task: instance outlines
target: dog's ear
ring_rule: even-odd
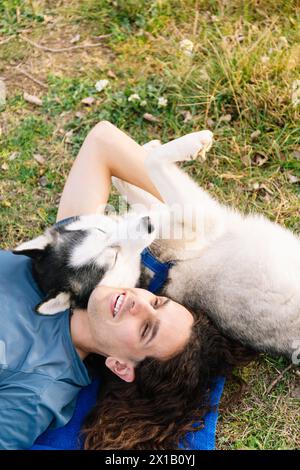
[[[64,292],[50,291],[45,300],[37,305],[35,309],[37,313],[44,315],[53,315],[57,313],[62,312],[70,307],[70,293]]]
[[[35,259],[42,255],[46,247],[49,243],[50,242],[49,238],[50,237],[45,234],[42,235],[37,237],[32,240],[25,242],[22,243],[13,250],[14,255],[15,254],[24,255]]]

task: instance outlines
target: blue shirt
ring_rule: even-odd
[[[49,427],[59,427],[65,425],[72,416],[79,390],[90,383],[87,369],[75,350],[70,334],[70,310],[51,316],[42,316],[35,313],[34,308],[44,296],[36,284],[32,276],[30,259],[7,251],[0,251],[0,415],[0,449],[28,449],[39,436]]]

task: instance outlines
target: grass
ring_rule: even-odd
[[[292,85],[299,77],[300,52],[299,5],[297,1],[251,0],[228,2],[213,0],[194,1],[190,0],[126,0],[121,1],[95,0],[59,2],[13,0],[0,2],[0,75],[6,79],[7,99],[0,113],[0,195],[1,247],[12,247],[19,241],[35,235],[54,220],[61,191],[72,162],[88,130],[99,120],[108,119],[142,143],[155,137],[165,141],[194,130],[209,127],[215,134],[215,143],[206,162],[187,163],[184,167],[200,184],[222,201],[247,211],[258,211],[300,234],[299,204],[300,186],[296,179],[300,177],[299,109],[292,101]],[[263,357],[259,362],[241,371],[248,387],[237,404],[228,407],[225,402],[235,388],[228,384],[221,405],[222,410],[217,439],[218,447],[224,449],[289,449],[299,447],[299,399],[293,398],[293,390],[299,386],[299,373],[293,370],[288,371],[270,393],[266,394],[267,388],[287,365],[283,360]],[[24,34],[37,43],[55,47],[66,47],[77,33],[81,35],[78,43],[98,41],[97,35],[110,34],[103,42],[103,47],[56,54],[51,54],[29,45],[21,38]],[[16,71],[18,64],[47,85],[46,90]],[[41,107],[32,106],[23,99],[23,91],[39,96],[43,103]],[[194,44],[193,56],[186,56],[179,46],[182,39],[190,39]],[[109,86],[99,94],[95,88],[96,81],[109,78]],[[95,100],[92,106],[83,106],[81,99],[91,95]],[[156,122],[148,122],[142,117],[147,111],[157,118]],[[35,153],[42,155],[46,162],[41,165],[34,158]],[[167,99],[166,107],[158,107],[159,96]],[[140,96],[140,101],[127,101],[134,92]],[[258,129],[261,133],[255,138],[251,135]]]

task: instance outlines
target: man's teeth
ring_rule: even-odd
[[[125,295],[126,294],[122,294],[118,296],[117,301],[114,308],[113,312],[114,316],[119,312],[117,311],[119,311],[124,299]]]

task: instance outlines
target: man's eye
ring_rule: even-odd
[[[160,302],[159,298],[157,296],[156,298],[152,305],[155,309],[156,308],[159,306]]]
[[[150,325],[147,323],[144,328],[142,332],[142,338],[146,337],[149,332],[150,328]]]

